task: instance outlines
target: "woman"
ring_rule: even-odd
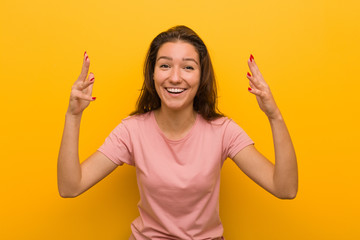
[[[159,34],[151,43],[144,66],[144,83],[137,105],[136,111],[129,117],[125,119],[113,130],[99,149],[83,163],[79,165],[78,150],[78,142],[80,122],[83,110],[96,98],[91,97],[94,76],[91,72],[87,78],[90,61],[85,51],[82,72],[72,88],[58,160],[58,183],[60,195],[64,197],[75,197],[84,192],[110,173],[118,166],[125,163],[135,166],[140,195],[139,209],[140,215],[131,225],[132,232],[131,239],[222,239],[223,229],[219,216],[218,202],[220,181],[220,170],[225,159],[229,157],[238,165],[240,169],[259,185],[280,199],[293,199],[297,192],[297,162],[290,136],[280,112],[268,87],[251,55],[248,62],[251,73],[247,73],[250,85],[249,92],[255,95],[259,105],[269,119],[273,135],[275,151],[275,166],[257,151],[248,135],[235,123],[216,111],[216,88],[214,74],[209,54],[205,45],[196,33],[184,26],[178,26]]]

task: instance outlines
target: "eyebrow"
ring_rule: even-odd
[[[196,63],[198,65],[199,65],[197,61],[195,59],[191,58],[184,58],[181,60],[186,61],[192,61]],[[164,59],[172,61],[173,59],[170,57],[164,56],[160,56],[157,60],[157,61],[161,59]]]

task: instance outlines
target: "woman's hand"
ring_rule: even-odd
[[[87,76],[89,69],[90,61],[86,52],[85,51],[81,73],[76,81],[72,87],[69,104],[68,108],[67,113],[76,116],[80,116],[84,110],[90,103],[90,102],[95,100],[96,98],[91,96],[93,87],[94,79],[94,74],[90,73],[88,77]]]
[[[248,77],[250,86],[249,91],[255,95],[261,110],[268,116],[272,132],[275,156],[275,165],[256,150],[254,146],[250,145],[239,152],[233,159],[243,172],[265,189],[279,198],[284,199],[292,199],[296,197],[298,189],[298,175],[296,154],[292,143],[291,138],[284,121],[272,95],[269,87],[264,80],[256,64],[252,55],[251,55],[248,61],[249,68],[252,74],[248,73]]]
[[[265,81],[262,75],[259,70],[259,69],[254,60],[254,58],[252,54],[248,60],[248,65],[250,69],[251,73],[251,75],[248,71],[247,75],[249,82],[250,88],[248,88],[249,92],[254,94],[262,111],[266,114],[269,119],[274,119],[280,116],[280,112],[276,104],[269,87]]]

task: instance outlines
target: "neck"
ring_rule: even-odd
[[[184,110],[178,111],[171,110],[164,107],[162,107],[154,111],[155,117],[158,124],[160,128],[167,137],[171,139],[178,139],[184,137],[190,130],[195,122],[197,113],[193,109],[192,107],[188,109]]]

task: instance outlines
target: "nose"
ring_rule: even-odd
[[[173,68],[171,72],[170,81],[172,83],[176,84],[181,82],[181,78],[180,69],[178,68]]]

